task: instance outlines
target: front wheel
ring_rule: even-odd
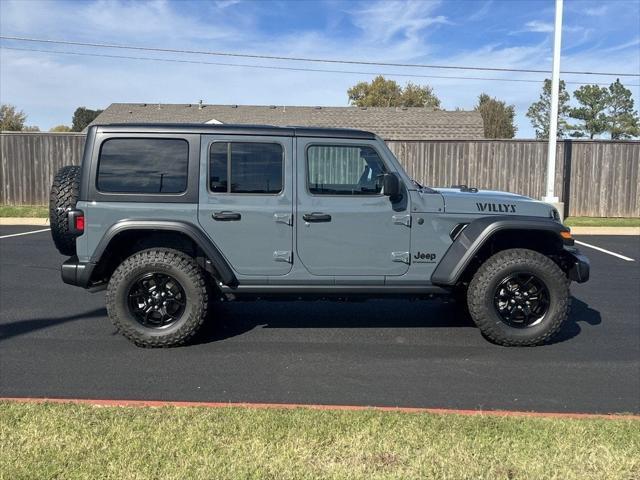
[[[143,250],[127,258],[114,272],[108,284],[106,300],[108,314],[115,327],[126,337],[137,345],[147,347],[166,347],[184,344],[196,334],[204,322],[207,313],[208,299],[207,287],[202,271],[191,257],[179,251],[165,248]]]
[[[568,314],[569,306],[569,282],[564,273],[551,259],[537,252],[526,249],[510,249],[498,253],[489,258],[477,271],[469,285],[467,296],[469,311],[473,320],[487,338],[498,344],[508,346],[531,346],[543,344],[559,331]]]

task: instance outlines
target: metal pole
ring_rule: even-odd
[[[559,82],[561,47],[562,20],[563,4],[563,0],[556,0],[555,9],[555,28],[552,73],[551,104],[549,132],[547,163],[547,172],[546,195],[542,200],[549,203],[558,203],[559,198],[555,196],[554,188],[555,180],[556,150],[557,126],[559,98]]]

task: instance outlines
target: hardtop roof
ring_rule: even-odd
[[[188,133],[211,134],[244,135],[271,136],[312,137],[355,139],[377,139],[376,135],[371,132],[353,129],[291,126],[281,127],[269,125],[223,124],[177,123],[115,123],[113,124],[98,124],[90,127],[106,133],[112,132],[147,133]]]

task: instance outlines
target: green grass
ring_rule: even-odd
[[[569,217],[565,219],[564,224],[568,226],[589,226],[612,227],[636,227],[640,226],[640,218],[637,217],[633,218],[615,218],[593,217]]]
[[[48,211],[48,207],[44,206],[22,206],[0,205],[0,217],[11,217],[34,218],[45,218],[49,215]]]
[[[63,404],[25,404],[0,402],[0,477],[13,480],[38,478],[177,479],[213,478],[218,479],[467,479],[638,479],[640,474],[640,421],[625,419],[565,419],[418,414],[373,411],[342,411],[250,409],[236,407],[216,408],[150,408],[98,407]]]

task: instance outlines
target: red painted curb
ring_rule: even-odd
[[[640,415],[628,414],[601,414],[579,413],[545,412],[512,411],[502,410],[480,410],[433,408],[337,405],[297,404],[269,403],[234,403],[138,400],[81,399],[61,398],[4,397],[0,397],[0,402],[33,403],[59,403],[82,404],[95,406],[118,407],[200,407],[215,408],[234,407],[254,409],[299,409],[350,411],[359,411],[368,410],[388,412],[446,414],[452,414],[470,416],[519,417],[586,419],[640,420]]]

